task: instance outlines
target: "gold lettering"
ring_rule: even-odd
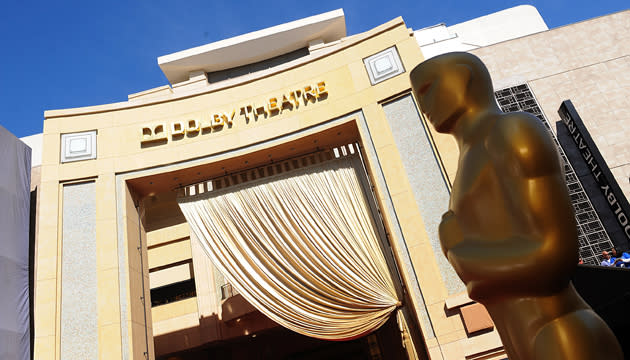
[[[256,120],[257,120],[259,116],[263,116],[265,117],[267,116],[267,112],[265,106],[260,106],[256,107],[255,105],[253,106],[254,110],[254,116]]]
[[[159,124],[155,126],[153,130],[153,137],[159,139],[166,139],[165,126],[164,124]]]
[[[248,114],[252,114],[253,113],[253,109],[252,105],[247,105],[240,108],[240,114],[244,115],[245,120],[248,122],[249,122],[250,118]]]
[[[141,139],[141,143],[145,143],[162,140],[167,139],[166,134],[164,130],[165,126],[164,124],[160,124],[153,126],[145,126],[142,128]]]
[[[177,122],[173,122],[171,125],[171,136],[176,136],[183,135],[185,134],[185,130],[183,122],[179,121]]]
[[[299,106],[299,99],[301,95],[301,90],[295,90],[290,93],[290,98],[293,102],[296,108],[300,107]]]
[[[268,99],[267,106],[268,112],[271,114],[273,114],[280,111],[280,110],[278,107],[278,101],[276,97],[275,97]]]
[[[186,129],[186,133],[195,133],[199,132],[201,128],[200,125],[199,121],[195,119],[190,119],[192,120],[188,120],[188,125]]]
[[[242,115],[248,124],[251,119],[253,114],[253,120],[257,121],[260,116],[264,118],[289,110],[293,110],[298,109],[302,100],[306,106],[309,102],[315,103],[320,100],[324,99],[328,96],[328,92],[325,81],[318,81],[315,86],[311,85],[307,85],[301,88],[283,93],[276,97],[270,97],[260,105],[252,102],[243,106],[234,108],[230,111],[223,111],[215,113],[204,113],[200,118],[155,125],[146,125],[141,128],[141,143],[145,143],[160,140],[168,140],[169,136],[173,138],[177,138],[189,134],[204,134],[211,131],[220,130],[223,126],[227,125],[231,127],[237,114]]]
[[[317,86],[318,98],[321,97],[326,97],[328,94],[326,87],[326,85],[324,81],[321,81],[317,83]]]
[[[222,116],[223,116],[225,123],[231,126],[236,113],[236,109],[233,109],[230,115],[229,114],[224,112]]]
[[[303,88],[304,91],[302,95],[303,95],[304,104],[307,105],[309,101],[315,102],[317,97],[317,93],[316,89],[309,85]]]
[[[213,114],[212,119],[212,127],[213,129],[222,127],[223,125],[224,127],[225,122],[224,118],[219,114]]]
[[[202,131],[206,131],[205,132],[209,131],[212,127],[212,123],[211,118],[208,122],[205,118],[201,123],[200,127]]]
[[[149,127],[143,127],[141,130],[141,142],[144,142],[152,140],[153,134],[152,129]]]
[[[285,95],[283,95],[280,108],[281,109],[281,113],[284,109],[293,109],[294,105],[292,101]],[[291,97],[291,94],[290,95]]]

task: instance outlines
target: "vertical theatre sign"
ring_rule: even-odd
[[[565,100],[561,105],[558,112],[570,135],[575,143],[598,187],[605,198],[610,209],[616,218],[618,223],[623,230],[627,240],[630,241],[630,206],[591,137],[582,120],[578,114],[570,100]]]

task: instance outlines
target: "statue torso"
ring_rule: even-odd
[[[454,211],[465,234],[473,234],[488,240],[506,238],[515,226],[514,214],[510,211],[510,198],[507,193],[512,185],[512,180],[500,174],[501,165],[494,162],[484,143],[480,141],[463,150],[460,155],[458,171],[454,181],[451,196],[450,209]]]

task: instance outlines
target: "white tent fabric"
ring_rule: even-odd
[[[358,159],[343,158],[276,176],[260,179],[220,190],[180,199],[179,204],[193,232],[217,267],[250,303],[271,319],[289,329],[305,335],[327,340],[344,340],[359,337],[376,329],[384,323],[400,303],[377,237],[377,232],[357,174]]]
[[[16,359],[30,360],[29,282],[29,226],[31,149],[0,125],[0,162],[2,169],[0,176],[0,281],[2,288],[0,292],[0,359]]]

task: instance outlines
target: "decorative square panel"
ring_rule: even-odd
[[[96,130],[92,131],[77,133],[61,134],[61,162],[63,163],[97,158],[96,157]]]
[[[372,85],[374,85],[404,72],[405,71],[395,46],[394,46],[364,59],[364,63]]]
[[[492,320],[487,310],[483,305],[478,303],[467,305],[460,308],[460,310],[464,323],[466,330],[468,334],[474,333],[478,331],[485,330],[493,329],[494,325]]]

